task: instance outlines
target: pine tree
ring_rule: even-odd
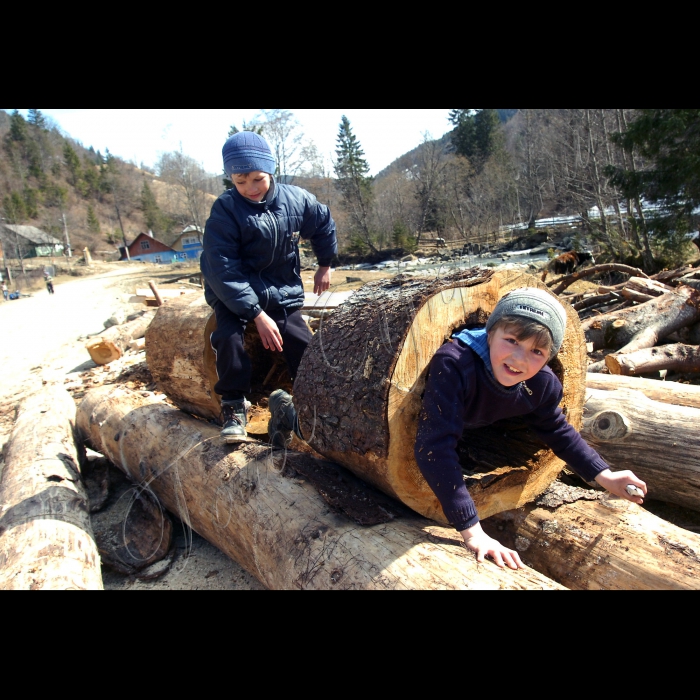
[[[34,109],[28,109],[28,118],[27,120],[29,124],[37,128],[42,130],[46,128],[46,121],[44,116],[40,110]]]
[[[74,187],[77,186],[78,182],[82,177],[82,170],[79,157],[68,141],[65,141],[63,148],[63,158],[66,166],[70,174],[70,182]]]
[[[149,229],[158,234],[164,232],[165,224],[164,217],[158,205],[154,195],[148,184],[144,178],[141,194],[141,209],[144,215],[146,225]]]
[[[456,153],[467,158],[478,172],[490,157],[503,148],[503,140],[500,127],[500,121],[497,110],[492,109],[470,110],[454,110],[450,112],[449,119],[455,127],[451,137]]]
[[[337,179],[336,185],[342,197],[344,207],[350,216],[352,229],[373,252],[377,252],[371,230],[371,218],[373,203],[372,178],[368,174],[370,169],[358,139],[353,133],[349,120],[343,114],[340,125],[336,145],[336,161],[334,165]]]
[[[91,204],[87,206],[87,227],[90,232],[95,235],[99,235],[101,231],[99,221]]]
[[[20,193],[15,191],[10,195],[6,195],[3,199],[3,209],[4,217],[8,223],[15,224],[20,224],[27,219],[27,214],[24,200]]]
[[[17,109],[15,109],[10,117],[10,137],[13,142],[22,142],[26,141],[28,135],[26,122]]]

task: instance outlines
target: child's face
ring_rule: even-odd
[[[507,328],[499,327],[489,333],[488,338],[491,362],[494,375],[497,381],[504,386],[510,387],[520,382],[530,379],[542,369],[548,360],[548,349],[536,346],[534,338],[519,341],[513,333],[509,333]]]
[[[251,200],[259,202],[264,198],[268,191],[270,186],[270,175],[261,171],[255,171],[250,173],[238,174],[234,174],[232,180],[239,194]]]

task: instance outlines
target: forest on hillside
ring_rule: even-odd
[[[277,160],[277,180],[305,187],[330,207],[337,225],[341,251],[359,254],[415,250],[424,240],[439,237],[456,242],[490,244],[500,240],[505,226],[519,225],[510,235],[523,235],[540,217],[560,215],[577,216],[576,230],[582,240],[594,242],[607,258],[652,270],[678,263],[692,254],[692,233],[698,229],[695,211],[700,204],[700,110],[657,110],[589,109],[451,110],[452,131],[437,140],[425,133],[423,141],[374,177],[350,122],[344,116],[338,127],[336,155],[330,171],[289,110],[261,110],[258,118],[240,127],[264,134]],[[147,230],[168,244],[189,224],[203,227],[214,199],[228,186],[224,175],[207,173],[192,157],[182,152],[164,153],[152,169],[83,147],[37,110],[30,110],[27,119],[17,112],[0,112],[0,216],[8,223],[30,223],[63,241],[67,234],[74,249],[87,248],[112,260],[118,246]],[[232,124],[229,135],[239,130]]]

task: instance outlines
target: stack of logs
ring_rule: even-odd
[[[435,279],[397,277],[368,284],[321,323],[305,355],[292,389],[303,432],[312,451],[278,451],[261,442],[235,446],[221,444],[215,424],[221,399],[212,390],[217,375],[208,338],[216,322],[200,295],[172,299],[158,310],[146,333],[147,363],[167,402],[117,386],[95,388],[86,395],[77,410],[79,445],[86,441],[188,525],[243,566],[269,588],[644,589],[696,589],[700,565],[700,536],[665,521],[633,503],[613,498],[580,482],[576,487],[557,480],[565,465],[516,422],[480,429],[461,450],[465,480],[487,530],[519,551],[529,568],[516,572],[477,562],[446,523],[441,508],[419,472],[412,454],[421,395],[431,356],[456,330],[484,323],[502,295],[520,286],[547,288],[541,281],[519,272],[476,269]],[[609,372],[615,358],[650,347],[674,333],[687,342],[694,330],[680,332],[700,319],[694,271],[651,281],[636,270],[627,283],[590,298],[567,298],[568,326],[562,349],[551,365],[565,389],[562,407],[569,420],[615,469],[631,468],[648,483],[651,497],[700,512],[700,447],[695,426],[700,415],[700,388],[589,371],[587,349],[617,349],[604,359]],[[249,337],[248,341],[258,382],[269,375],[273,360]],[[616,294],[613,313],[587,317],[605,294]],[[9,545],[3,545],[7,528],[0,530],[0,564],[7,567]],[[562,300],[570,278],[548,284]],[[3,491],[3,524],[13,494]],[[65,415],[66,434],[70,434],[72,417]],[[34,518],[43,518],[39,498]]]

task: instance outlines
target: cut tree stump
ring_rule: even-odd
[[[631,376],[643,374],[648,374],[664,370],[669,370],[679,372],[700,372],[700,347],[696,345],[688,345],[680,343],[676,343],[641,349],[630,353],[617,353],[606,356],[604,361],[611,374]]]
[[[490,535],[519,552],[523,562],[572,590],[697,590],[700,586],[700,536],[669,523],[634,503],[599,492],[582,489],[556,483],[535,502],[518,510],[496,515],[483,523],[483,527]]]
[[[417,424],[428,365],[435,352],[456,330],[485,322],[502,295],[523,285],[547,289],[537,278],[515,271],[494,272],[474,269],[436,279],[399,277],[367,284],[323,322],[304,355],[292,390],[304,438],[318,453],[349,468],[352,472],[427,517],[446,523],[439,502],[418,469],[413,453]],[[543,443],[523,438],[524,432],[513,433],[513,439],[503,440],[503,427],[487,427],[472,434],[472,442],[487,458],[464,469],[476,473],[466,482],[481,517],[518,507],[536,497],[553,481],[564,465]],[[564,393],[562,408],[572,426],[580,427],[585,387],[586,348],[576,312],[564,303],[569,320],[561,351],[550,365],[562,382]]]
[[[123,324],[110,327],[98,335],[93,337],[86,343],[86,347],[93,361],[98,365],[105,365],[113,361],[120,359],[125,351],[130,348],[131,341],[143,337],[154,316],[153,312],[149,312],[132,321]]]
[[[273,451],[261,444],[222,445],[217,428],[169,406],[117,385],[100,387],[88,392],[78,408],[78,425],[83,436],[113,463],[157,496],[163,505],[271,589],[561,589],[560,585],[529,569],[514,571],[500,569],[490,562],[478,564],[474,556],[454,541],[454,533],[409,512],[390,521],[390,510],[373,496],[374,490],[356,479],[351,503],[381,516],[375,525],[360,527],[344,515],[332,510],[306,478],[294,473],[297,459],[308,467],[343,472],[341,468],[307,455]],[[343,482],[343,477],[336,472],[335,484]]]
[[[80,456],[74,438],[75,402],[63,388],[47,387],[25,400],[20,407],[15,425],[6,447],[4,468],[0,485],[0,589],[31,590],[99,590],[103,589],[99,556],[91,527],[87,494],[81,482]]]
[[[687,406],[700,409],[700,385],[683,384],[675,381],[664,381],[635,377],[627,377],[622,375],[600,374],[586,374],[586,388],[591,389],[596,389],[608,391],[613,391],[620,388],[641,391],[646,397],[655,401],[681,406]]]
[[[653,401],[638,391],[620,388],[612,392],[588,388],[586,392],[586,413],[580,433],[615,470],[629,469],[647,483],[649,498],[679,505],[695,510],[700,509],[700,409]]]

